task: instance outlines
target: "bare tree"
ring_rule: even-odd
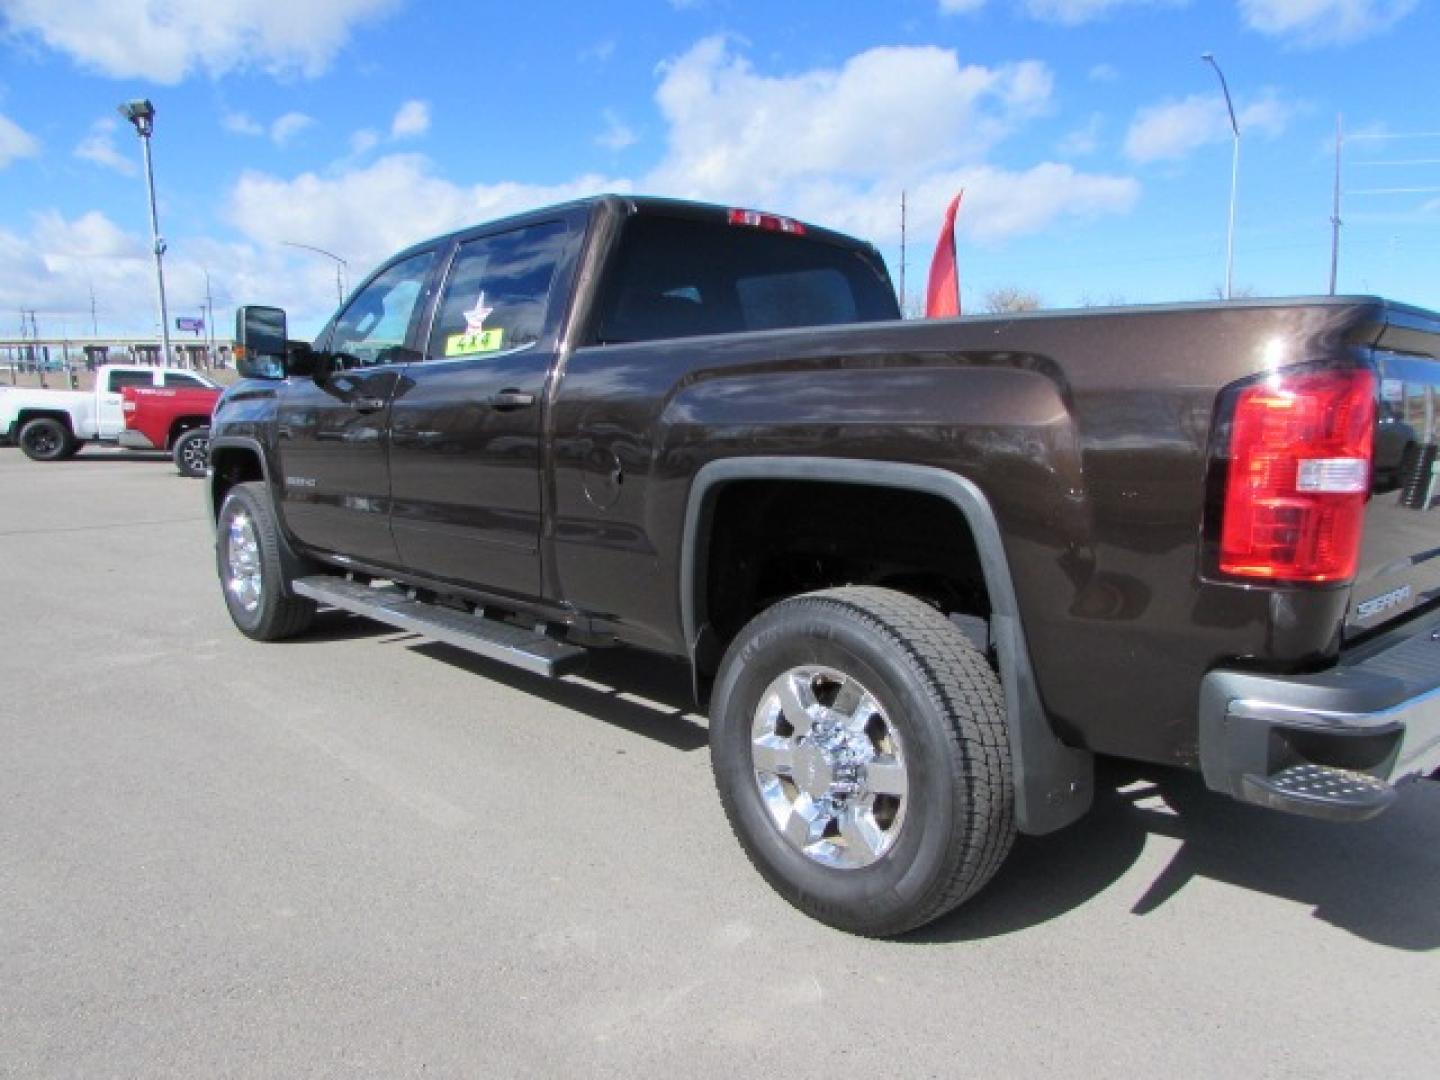
[[[1232,299],[1247,299],[1256,297],[1259,293],[1254,286],[1235,286],[1232,291]],[[1212,286],[1210,293],[1211,298],[1218,300],[1226,300],[1225,291],[1223,285],[1217,285]]]
[[[1023,312],[1037,310],[1044,306],[1043,300],[1038,293],[1015,286],[1000,286],[985,292],[983,300],[983,308],[988,313]]]

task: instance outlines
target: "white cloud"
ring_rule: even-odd
[[[250,240],[263,245],[292,240],[327,248],[348,259],[353,277],[392,252],[425,238],[516,211],[606,190],[629,190],[626,182],[589,174],[558,185],[531,185],[508,182],[463,186],[435,175],[428,159],[415,153],[384,156],[364,167],[333,176],[307,172],[289,180],[258,171],[244,172],[229,194],[226,216]]]
[[[936,48],[877,48],[854,56],[841,65],[777,77],[760,73],[722,39],[712,37],[662,67],[655,97],[668,124],[666,153],[655,169],[638,177],[578,176],[550,186],[504,182],[463,186],[439,175],[423,154],[391,154],[332,173],[285,177],[257,171],[246,172],[229,192],[226,216],[257,250],[271,250],[283,239],[316,244],[348,258],[353,281],[378,260],[420,239],[527,208],[601,192],[642,190],[774,209],[886,244],[899,240],[899,191],[909,191],[914,236],[934,231],[949,195],[963,186],[967,192],[961,232],[973,242],[994,243],[1071,219],[1128,212],[1139,196],[1139,184],[1131,177],[1083,172],[1070,165],[1047,162],[1006,170],[986,162],[989,150],[1051,107],[1054,81],[1046,65],[1031,61],[991,67],[961,65],[954,52]],[[314,317],[317,321],[329,307],[322,266],[305,270],[316,275]],[[374,149],[379,136],[361,131],[353,149]]]
[[[1091,81],[1098,83],[1108,83],[1116,81],[1119,77],[1119,71],[1114,65],[1103,62],[1090,67],[1086,77]]]
[[[908,190],[917,235],[937,227],[943,207],[956,188],[967,188],[963,233],[985,243],[1046,227],[1063,217],[1126,212],[1138,198],[1139,186],[1132,178],[1082,173],[1067,165],[1044,163],[1013,172],[986,163],[988,151],[1052,107],[1053,79],[1048,67],[1033,60],[993,67],[962,66],[953,51],[936,48],[875,48],[851,57],[839,67],[777,77],[760,74],[722,39],[711,37],[664,67],[656,98],[669,125],[667,156],[637,187],[692,198],[762,206],[842,229],[881,243],[893,243],[899,235],[898,192]]]
[[[656,101],[670,126],[667,158],[653,177],[662,189],[718,196],[736,188],[775,190],[804,177],[879,177],[896,171],[921,172],[959,159],[979,157],[1024,121],[1049,107],[1052,81],[1048,68],[1034,60],[992,68],[961,65],[954,51],[933,47],[877,48],[855,55],[837,69],[817,69],[786,77],[759,75],[744,58],[732,54],[724,38],[706,39],[663,68]]]
[[[1241,15],[1247,27],[1268,35],[1287,39],[1291,43],[1304,47],[1347,44],[1389,29],[1416,8],[1418,0],[1240,0]]]
[[[411,100],[405,102],[397,111],[392,121],[390,132],[391,139],[396,140],[421,136],[428,131],[431,121],[429,103],[418,100]]]
[[[380,136],[374,129],[364,128],[356,131],[351,135],[350,140],[351,153],[356,156],[363,155],[376,147],[380,141]]]
[[[140,237],[123,231],[100,212],[92,211],[70,220],[53,210],[36,214],[28,236],[0,229],[0,308],[33,307],[46,314],[88,311],[89,286],[93,280],[97,294],[108,294],[118,306],[144,274],[149,250]]]
[[[116,120],[106,117],[98,120],[92,125],[87,135],[74,149],[74,156],[87,160],[125,175],[133,175],[138,171],[134,158],[121,152],[115,145]]]
[[[6,16],[10,30],[33,36],[52,49],[67,54],[80,65],[114,78],[138,77],[173,85],[197,70],[216,76],[235,70],[257,68],[274,73],[300,73],[311,77],[324,73],[357,24],[378,19],[396,8],[401,0],[286,0],[282,3],[255,3],[251,0],[5,0]]]
[[[607,127],[595,138],[597,144],[609,150],[617,152],[632,146],[638,141],[638,137],[632,128],[627,125],[613,109],[605,109],[602,115]]]
[[[1190,0],[1023,0],[1022,7],[1029,16],[1037,20],[1073,26],[1100,19],[1123,7],[1172,7],[1185,6]]]
[[[1061,140],[1056,150],[1062,157],[1079,157],[1092,155],[1098,150],[1100,137],[1103,126],[1103,117],[1097,113],[1091,115],[1086,124],[1067,133]]]
[[[315,124],[314,118],[299,112],[289,112],[279,117],[271,124],[269,133],[271,139],[276,145],[283,146],[302,132]]]
[[[136,235],[127,233],[100,212],[92,210],[71,221],[54,210],[38,213],[33,236],[39,250],[47,256],[66,258],[117,258],[146,259],[149,253],[148,245]]]
[[[943,14],[968,14],[976,12],[985,6],[986,0],[939,0],[939,11]]]
[[[265,128],[245,112],[226,112],[222,117],[222,125],[226,131],[235,134],[257,137],[265,134]]]
[[[39,144],[33,137],[4,115],[0,113],[0,170],[19,158],[35,156],[39,153]]]
[[[599,40],[579,51],[578,58],[582,61],[603,64],[607,63],[614,55],[618,46],[617,38],[611,37]]]
[[[1139,109],[1125,138],[1124,149],[1127,158],[1140,163],[1181,160],[1202,146],[1232,138],[1228,114],[1223,97],[1216,95],[1192,95],[1180,101],[1169,101]],[[1282,134],[1296,108],[1279,99],[1273,91],[1266,91],[1259,100],[1238,110],[1237,121],[1243,138],[1255,135],[1272,138]]]
[[[36,308],[42,333],[88,333],[91,325],[90,296],[93,287],[101,332],[146,335],[156,333],[153,266],[147,238],[124,231],[98,210],[70,219],[51,209],[36,215],[28,232],[0,231],[0,310]],[[209,271],[218,333],[225,335],[235,303],[277,302],[317,324],[332,311],[335,302],[334,269],[328,261],[278,246],[218,242],[212,239],[183,237],[173,241],[164,265],[171,315],[199,314],[205,291],[205,274]]]

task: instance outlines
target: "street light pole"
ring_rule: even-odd
[[[1212,52],[1202,53],[1201,59],[1213,67],[1219,79],[1227,108],[1233,135],[1232,146],[1232,168],[1227,237],[1227,255],[1225,289],[1225,299],[1230,300],[1233,296],[1233,267],[1234,241],[1240,146],[1240,131],[1225,77]]]
[[[344,299],[344,294],[342,280],[342,266],[348,273],[348,264],[346,260],[330,251],[306,244],[287,241],[279,241],[284,245],[306,250],[325,256],[335,261],[336,271],[337,305],[342,304]]]
[[[163,271],[163,256],[166,250],[166,244],[159,231],[151,152],[151,139],[154,124],[155,108],[148,99],[136,99],[120,105],[117,110],[134,125],[141,140],[145,165],[154,256],[156,269],[161,336],[163,345],[163,363],[168,367],[172,362],[171,344],[169,333],[169,322]]]

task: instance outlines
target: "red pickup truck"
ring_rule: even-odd
[[[209,431],[210,417],[221,390],[206,388],[172,388],[126,387],[123,391],[123,412],[125,427],[118,440],[120,445],[132,449],[169,451],[181,475],[196,478],[204,476],[208,463]]]

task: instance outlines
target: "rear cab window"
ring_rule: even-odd
[[[149,387],[154,385],[155,378],[153,372],[145,371],[111,370],[109,374],[109,390],[113,393],[119,393],[123,387]]]
[[[900,318],[895,295],[879,257],[869,248],[819,238],[681,217],[639,213],[627,222],[600,301],[593,337],[596,344],[616,344],[713,334],[844,324]]]
[[[166,371],[163,376],[163,386],[171,388],[208,388],[210,384],[195,376],[182,373]]]

